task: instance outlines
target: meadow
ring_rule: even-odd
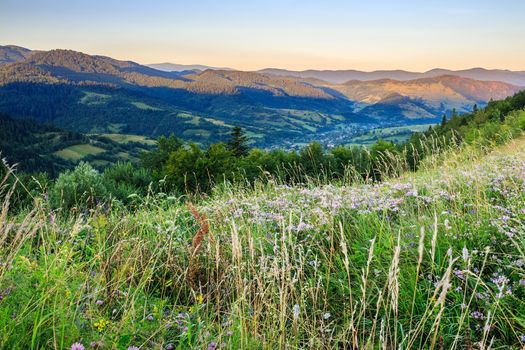
[[[525,238],[525,139],[519,138],[502,147],[462,146],[425,158],[418,172],[403,172],[380,183],[348,178],[328,184],[315,181],[290,186],[275,179],[248,186],[227,184],[218,185],[208,197],[178,197],[160,193],[136,197],[135,205],[125,206],[116,201],[65,211],[52,209],[47,195],[35,196],[33,209],[13,216],[9,209],[12,188],[4,178],[0,219],[0,347],[6,349],[335,349],[521,349],[525,343]],[[8,172],[6,178],[17,174]]]

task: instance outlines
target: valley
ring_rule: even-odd
[[[466,77],[447,71],[431,77],[423,75],[396,75],[386,71],[367,75],[365,80],[354,80],[364,76],[338,73],[338,77],[352,78],[342,82],[326,72],[321,75],[270,70],[250,72],[194,66],[151,65],[161,70],[129,61],[122,61],[102,56],[95,56],[69,50],[33,51],[15,46],[2,46],[0,50],[0,111],[16,118],[30,118],[42,123],[50,123],[64,129],[89,134],[121,133],[155,138],[162,135],[174,134],[181,139],[205,146],[215,142],[224,141],[233,126],[240,126],[249,134],[252,146],[267,148],[283,147],[293,148],[309,142],[337,135],[335,140],[353,143],[352,138],[373,129],[438,123],[444,115],[471,111],[474,105],[482,108],[489,100],[505,98],[520,90],[519,86],[501,81],[475,80],[473,73]],[[505,80],[521,83],[521,72],[508,73]],[[498,74],[489,72],[481,77],[494,77]]]

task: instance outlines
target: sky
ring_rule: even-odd
[[[298,0],[69,0],[0,0],[0,45],[11,44],[39,50],[63,48],[138,62],[142,64],[168,62],[183,64],[199,64],[248,70],[274,67],[298,70],[309,69],[355,69],[362,70],[397,69],[421,71],[437,68],[462,69],[476,67],[525,70],[525,0],[519,0]]]

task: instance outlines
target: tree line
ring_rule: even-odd
[[[413,134],[408,141],[398,144],[380,140],[368,148],[355,146],[340,146],[330,149],[324,149],[319,142],[313,142],[298,151],[274,150],[269,151],[250,147],[248,138],[240,127],[232,128],[229,139],[225,142],[214,143],[203,149],[192,142],[186,143],[172,135],[159,137],[154,150],[142,152],[140,165],[117,163],[98,173],[86,163],[61,173],[56,180],[49,180],[45,174],[17,174],[26,180],[24,191],[18,190],[17,200],[21,205],[29,203],[26,192],[47,193],[53,206],[67,209],[114,199],[127,204],[149,193],[166,193],[178,195],[210,193],[216,185],[225,182],[251,185],[257,180],[265,181],[272,180],[287,184],[360,180],[379,181],[385,176],[395,176],[401,171],[418,169],[422,161],[431,154],[436,154],[453,145],[464,143],[478,144],[484,146],[501,143],[525,130],[525,91],[503,100],[489,102],[485,108],[474,108],[472,113],[459,115],[454,112],[449,120],[445,118],[440,124],[429,128],[426,132]]]

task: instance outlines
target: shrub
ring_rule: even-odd
[[[109,193],[115,198],[126,204],[130,202],[130,196],[134,194],[141,195],[146,195],[147,190],[152,180],[149,172],[143,168],[136,168],[130,163],[124,163],[120,162],[106,169],[103,174],[103,181]]]
[[[60,174],[50,194],[50,199],[52,206],[56,208],[60,207],[67,211],[73,207],[82,208],[91,208],[95,206],[98,201],[107,199],[108,192],[105,186],[101,175],[87,163],[82,162],[74,169]]]

